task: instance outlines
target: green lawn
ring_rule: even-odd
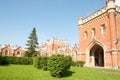
[[[70,71],[72,72],[72,75],[67,77],[59,78],[55,78],[51,77],[48,71],[39,70],[35,68],[31,65],[10,65],[8,66],[0,66],[0,80],[120,80],[120,70],[115,70],[95,68],[90,68],[82,67],[84,68],[78,67],[71,67]]]

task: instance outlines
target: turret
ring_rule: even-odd
[[[108,9],[112,9],[115,8],[115,0],[106,0],[106,4]]]
[[[78,26],[81,27],[82,27],[83,21],[83,17],[79,17],[78,22]]]

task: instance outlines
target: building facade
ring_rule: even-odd
[[[85,18],[79,17],[78,26],[79,26],[80,44],[80,60],[85,61],[85,66],[96,67],[102,67],[119,68],[120,66],[120,6],[119,8],[116,4],[115,6],[115,0],[106,0],[106,6],[89,16]]]
[[[60,40],[53,38],[49,40],[48,40],[41,46],[36,49],[36,52],[37,50],[39,52],[39,56],[50,56],[54,54],[60,54],[67,55],[71,56],[73,61],[79,61],[79,46],[75,44],[73,47],[69,45],[68,44],[66,40]]]
[[[9,45],[0,45],[0,51],[1,55],[6,56],[15,56],[20,57],[24,56],[24,49],[20,48],[22,47],[16,46],[12,46],[8,44]]]
[[[48,56],[48,57],[54,54],[60,54],[68,56],[68,55],[71,56],[73,61],[79,61],[79,47],[76,43],[73,47],[71,46],[70,46],[66,40],[59,40],[54,38],[50,38],[52,39],[48,40],[44,43],[43,44],[42,46],[37,46],[37,48],[35,49],[37,52],[37,56]],[[26,49],[24,49],[18,46],[12,46],[9,44],[5,45],[0,45],[0,54],[4,56],[15,56],[20,57],[24,56],[24,52],[28,50]]]

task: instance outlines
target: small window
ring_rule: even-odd
[[[58,46],[58,49],[60,49],[60,46]]]
[[[88,37],[88,32],[86,30],[84,33],[84,38],[87,39]]]
[[[105,34],[106,32],[106,27],[104,23],[102,26],[101,24],[101,34]]]
[[[92,37],[95,37],[96,35],[96,31],[94,27],[92,30]]]

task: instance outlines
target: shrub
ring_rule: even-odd
[[[42,57],[41,60],[41,67],[43,70],[47,70],[47,63],[48,57]]]
[[[0,65],[9,65],[9,63],[8,56],[1,56],[0,54]]]
[[[10,56],[12,57],[8,57],[9,63],[12,64],[17,64],[28,65],[32,65],[33,64],[33,60],[32,57],[18,57]]]
[[[35,67],[39,69],[47,70],[47,63],[48,57],[40,56],[42,57],[35,57],[34,60],[34,65],[33,63],[34,67]]]
[[[83,67],[85,62],[83,61],[77,61],[76,64],[77,67]]]
[[[72,61],[70,56],[58,55],[52,55],[48,60],[48,69],[50,72],[51,76],[56,77],[62,77],[66,75],[67,75],[67,71],[69,70],[71,65],[71,61]]]
[[[32,65],[33,64],[33,60],[32,57],[22,57],[18,59],[20,59],[20,60],[19,64],[28,65]]]
[[[0,65],[2,65],[2,56],[0,54]]]
[[[14,64],[18,64],[27,65],[32,65],[33,64],[33,60],[32,57],[21,57],[7,56],[0,56],[0,65]]]
[[[12,64],[17,64],[16,58],[18,57],[11,57],[13,56],[9,57],[9,63]]]
[[[84,61],[75,61],[77,62],[72,61],[72,66],[81,67],[83,67],[85,63]]]
[[[37,69],[41,69],[42,68],[41,65],[41,57],[35,57],[34,59],[33,66],[37,68]]]
[[[76,66],[76,62],[72,61],[72,65],[71,63],[72,66]]]
[[[34,57],[33,62],[33,66],[36,67],[37,67],[37,62],[36,64],[37,60],[37,57]]]

